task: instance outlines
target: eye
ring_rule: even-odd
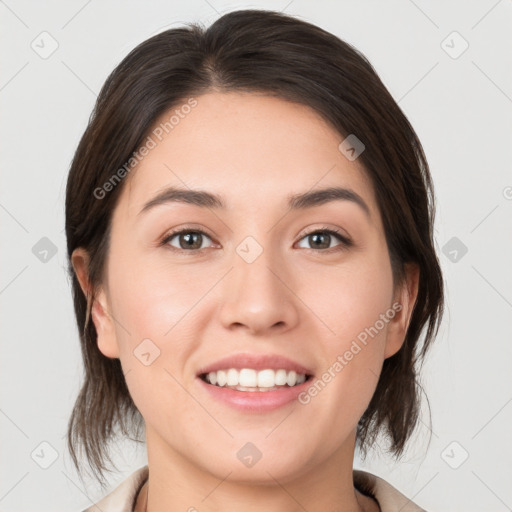
[[[319,250],[323,252],[327,252],[343,250],[353,245],[351,240],[336,230],[323,228],[311,232],[305,235],[299,242],[299,247],[308,249]],[[197,229],[184,228],[170,233],[162,240],[161,245],[169,245],[174,250],[180,251],[195,252],[208,248],[207,240],[213,241],[204,231]],[[304,247],[303,242],[309,243],[311,247]],[[331,245],[338,240],[338,245]]]
[[[169,245],[177,250],[194,251],[198,251],[208,247],[204,245],[205,239],[212,240],[207,234],[200,230],[194,230],[185,228],[178,231],[175,231],[167,235],[162,241],[162,245]]]
[[[340,233],[339,231],[325,228],[308,233],[305,237],[303,237],[299,243],[299,247],[324,250],[344,250],[352,245],[352,241]],[[300,245],[303,240],[310,244],[310,247],[305,247]],[[336,239],[339,243],[332,247],[331,242],[336,242]]]

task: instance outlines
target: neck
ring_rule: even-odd
[[[281,474],[275,460],[267,460],[267,465],[263,466],[263,458],[247,472],[240,473],[240,466],[235,465],[231,468],[218,468],[218,474],[187,459],[164,443],[162,439],[152,433],[147,433],[148,463],[150,470],[149,479],[139,494],[135,510],[139,512],[163,510],[180,510],[208,512],[219,510],[234,512],[242,509],[246,512],[260,512],[263,503],[267,512],[296,512],[301,509],[310,512],[330,510],[349,512],[376,512],[380,509],[374,501],[358,492],[353,485],[353,461],[355,437],[329,458],[316,465],[312,462],[309,467],[292,475],[288,472]]]

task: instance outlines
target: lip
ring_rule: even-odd
[[[257,354],[241,353],[232,355],[216,361],[202,368],[198,371],[197,376],[214,371],[223,370],[233,368],[240,370],[246,368],[258,370],[271,369],[277,370],[282,369],[289,371],[294,371],[299,374],[304,374],[312,376],[313,372],[309,369],[298,363],[284,356],[273,354]],[[264,392],[268,394],[273,392]]]
[[[291,387],[285,387],[272,391],[241,391],[234,389],[212,385],[203,380],[198,376],[196,379],[201,387],[211,397],[239,411],[247,413],[261,413],[273,411],[297,400],[299,394],[305,391],[305,389],[311,385],[312,377],[310,377],[302,384]]]
[[[218,360],[211,364],[200,369],[197,374],[197,380],[202,389],[211,397],[224,403],[237,410],[245,412],[262,413],[277,409],[295,401],[300,393],[310,386],[314,372],[299,363],[284,356],[273,354],[261,354],[239,353]],[[212,385],[201,378],[204,374],[214,371],[223,370],[231,368],[240,369],[247,368],[258,370],[271,369],[275,370],[282,369],[289,371],[294,371],[299,374],[304,374],[308,377],[304,383],[291,387],[285,387],[270,391],[243,391]]]

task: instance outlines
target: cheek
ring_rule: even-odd
[[[190,415],[190,398],[179,384],[183,382],[183,374],[187,368],[187,362],[198,347],[199,331],[202,325],[197,317],[199,308],[194,307],[218,279],[212,275],[198,276],[193,281],[184,264],[163,268],[161,261],[134,257],[119,257],[129,252],[113,247],[108,274],[112,311],[116,335],[120,348],[120,357],[128,388],[135,404],[148,423],[170,425],[168,414],[178,414],[181,418]]]
[[[301,274],[307,276],[302,280],[300,296],[307,298],[306,303],[325,327],[324,339],[330,356],[342,350],[347,349],[351,341],[358,338],[363,341],[369,330],[377,324],[378,335],[371,336],[375,346],[384,341],[387,323],[383,325],[381,319],[392,307],[393,283],[391,268],[388,258],[380,251],[368,252],[352,259],[345,264],[327,268],[321,273],[312,269]]]
[[[341,267],[337,272],[333,269],[307,282],[308,294],[305,287],[303,294],[310,298],[311,309],[327,328],[322,328],[322,372],[317,377],[317,381],[303,397],[302,404],[311,403],[315,409],[315,414],[327,414],[331,423],[337,425],[341,432],[348,422],[354,427],[366,408],[374,392],[382,366],[388,325],[395,313],[392,307],[393,285],[391,269],[388,259],[376,251],[368,257],[355,259],[352,264]]]
[[[120,257],[121,249],[113,249],[109,274],[109,285],[111,289],[112,309],[117,321],[116,331],[126,340],[126,331],[130,332],[129,344],[135,344],[144,338],[150,338],[165,343],[172,338],[174,333],[180,330],[180,338],[189,336],[183,333],[183,327],[188,325],[188,321],[182,322],[183,318],[188,320],[190,313],[194,314],[195,306],[217,280],[215,276],[193,270],[185,264],[165,265],[165,261],[160,252],[166,250],[158,248],[154,250],[157,257],[151,258],[132,251],[133,257]],[[125,330],[121,329],[119,324],[126,326]]]

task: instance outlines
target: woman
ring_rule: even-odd
[[[276,12],[246,10],[227,13],[207,29],[194,25],[160,33],[135,48],[107,79],[72,163],[67,184],[66,227],[70,271],[86,376],[69,423],[68,442],[77,470],[81,452],[100,481],[109,459],[106,445],[117,433],[138,438],[144,429],[148,462],[96,505],[103,511],[216,510],[297,510],[412,511],[421,509],[383,479],[353,468],[355,446],[365,455],[380,432],[388,439],[390,451],[399,458],[416,424],[419,410],[417,369],[437,332],[443,309],[443,282],[433,243],[434,203],[429,168],[417,135],[364,56],[334,36],[313,25]]]

